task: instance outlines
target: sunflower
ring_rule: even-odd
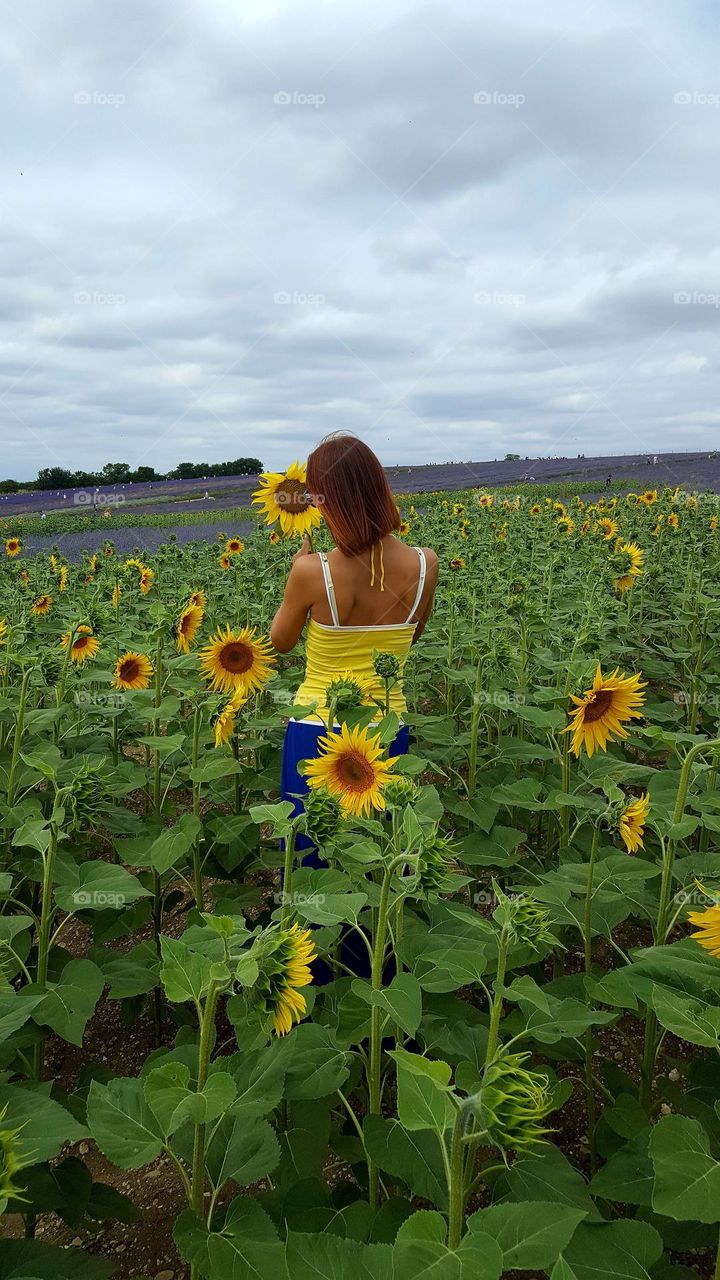
[[[382,760],[383,749],[379,734],[371,735],[368,730],[357,726],[351,730],[344,724],[339,732],[320,737],[319,744],[323,753],[317,758],[306,762],[304,772],[310,787],[326,786],[329,792],[337,797],[345,814],[357,816],[370,816],[371,809],[384,810],[383,786],[392,778],[391,768],[399,756]]]
[[[465,563],[464,557],[459,556],[451,558],[449,567],[455,571],[461,570],[465,568]]]
[[[199,589],[192,593],[189,599],[189,604],[200,609],[205,610],[207,606],[207,595],[203,590]]]
[[[709,530],[712,532],[716,531],[718,527],[718,516],[712,516],[709,522]]]
[[[667,518],[667,523],[671,528],[676,529],[679,527],[679,518],[676,512],[671,512]]]
[[[497,537],[499,541],[504,542],[507,540],[507,525],[503,524],[497,533]],[[464,535],[467,536],[467,534]]]
[[[634,587],[636,577],[642,575],[644,571],[642,567],[645,552],[635,543],[625,543],[619,545],[616,549],[615,555],[617,558],[624,557],[624,562],[622,566],[622,571],[615,581],[615,588],[622,593]]]
[[[296,922],[286,928],[271,925],[252,946],[250,954],[258,965],[258,978],[253,991],[253,996],[271,1019],[275,1035],[279,1037],[291,1032],[294,1022],[299,1022],[306,1012],[307,1004],[299,989],[310,984],[312,980],[311,964],[317,955],[310,930],[301,930]]]
[[[89,569],[92,574],[96,573],[98,568],[98,558],[97,554],[92,554],[89,559]]]
[[[568,537],[575,531],[575,523],[571,517],[564,515],[557,520],[556,525],[558,532]]]
[[[715,957],[720,958],[720,905],[716,904],[703,911],[689,913],[688,920],[699,928],[691,936],[706,950]]]
[[[228,697],[220,709],[215,719],[214,726],[214,742],[217,749],[230,740],[234,732],[236,712],[247,702],[247,694],[240,690]]]
[[[230,567],[232,562],[230,556],[224,554],[219,557],[218,563],[220,567],[224,570],[228,570]]]
[[[105,557],[110,557],[114,555],[114,548],[112,544],[106,543],[103,547],[103,553]]]
[[[69,571],[68,566],[64,564],[60,566],[58,577],[58,590],[63,593],[67,587],[69,575]]]
[[[59,562],[57,556],[52,552],[49,557],[49,563],[50,569],[53,575],[56,575],[59,567]]]
[[[619,527],[616,521],[609,517],[603,517],[597,521],[595,528],[598,533],[600,533],[605,540],[609,540],[617,536]]]
[[[20,581],[23,586],[29,585],[30,580],[30,575],[27,569],[21,568],[19,572]]]
[[[585,519],[580,527],[579,531],[581,536],[585,536],[589,532],[591,525],[590,519]]]
[[[204,611],[201,607],[188,603],[177,620],[175,629],[178,652],[188,654],[203,621]]]
[[[153,667],[151,661],[146,655],[133,651],[128,651],[116,661],[112,686],[117,689],[122,690],[147,688],[153,675]]]
[[[154,577],[154,571],[148,567],[144,567],[140,575],[140,580],[139,585],[141,594],[146,595],[148,594],[151,588]]]
[[[5,549],[7,557],[15,557],[19,555],[22,548],[22,544],[20,539],[16,537],[12,537],[5,540]]]
[[[488,509],[493,506],[494,499],[493,495],[487,493],[483,493],[478,496],[477,500],[479,508]]]
[[[608,742],[616,736],[624,738],[628,735],[621,725],[633,718],[641,718],[642,713],[635,709],[643,704],[646,695],[640,691],[646,686],[639,674],[628,676],[620,675],[617,667],[611,675],[604,677],[599,663],[592,686],[586,690],[581,698],[571,695],[576,708],[570,712],[572,722],[561,732],[572,732],[572,751],[579,757],[583,745],[589,757],[598,749],[606,750]]]
[[[219,629],[199,655],[202,677],[209,681],[211,689],[222,692],[242,691],[246,694],[255,689],[259,689],[265,684],[276,661],[269,642],[263,637],[256,637],[256,629],[247,627],[236,633],[227,625],[224,630]]]
[[[117,581],[112,591],[111,600],[112,605],[115,610],[118,610],[121,597],[121,589]]]
[[[405,520],[401,520],[400,524],[397,531],[400,537],[407,536],[410,532],[410,524]]]
[[[640,495],[637,501],[643,505],[650,506],[655,504],[659,498],[656,490],[649,490]]]
[[[646,791],[644,794],[627,805],[620,815],[619,822],[619,833],[628,852],[632,854],[644,847],[644,826],[650,805],[650,796]]]
[[[276,545],[281,541],[280,537],[276,531],[272,530],[269,535],[269,541],[271,545]]]
[[[541,505],[536,502],[531,505],[529,509],[529,515],[533,517],[537,517],[541,514],[542,510]]]
[[[50,612],[52,605],[52,598],[49,594],[43,593],[36,598],[31,607],[31,613],[35,615],[45,615]]]
[[[241,554],[245,549],[244,543],[238,538],[234,537],[227,540],[225,546],[225,554],[232,555]]]
[[[261,487],[253,493],[252,502],[262,507],[265,524],[272,525],[279,521],[282,532],[287,536],[308,534],[321,523],[320,511],[314,506],[306,488],[306,466],[295,460],[283,473],[261,473]]]
[[[65,633],[61,640],[61,646],[67,652],[71,661],[75,663],[80,664],[95,656],[100,648],[100,642],[94,634],[91,627],[86,625],[82,625],[76,628],[74,636],[72,632]]]
[[[0,619],[0,646],[4,643],[6,635],[7,629],[7,619]]]

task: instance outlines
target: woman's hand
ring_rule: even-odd
[[[300,558],[308,555],[312,553],[312,545],[309,536],[305,533],[300,550],[292,556],[293,563],[297,562]]]

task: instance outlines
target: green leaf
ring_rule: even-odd
[[[385,1120],[378,1116],[366,1115],[363,1124],[363,1132],[368,1153],[381,1169],[390,1175],[401,1178],[413,1194],[428,1200],[443,1210],[447,1208],[447,1188],[444,1170],[436,1135],[428,1130],[409,1133],[398,1120]]]
[[[528,1201],[548,1200],[584,1210],[589,1219],[600,1220],[600,1216],[591,1197],[586,1183],[580,1172],[574,1168],[558,1148],[547,1144],[539,1154],[522,1157],[513,1164],[507,1176],[507,1180],[513,1199]]]
[[[22,1129],[18,1140],[23,1152],[36,1163],[51,1159],[58,1155],[65,1143],[78,1141],[88,1136],[88,1131],[60,1104],[47,1096],[43,1086],[27,1087],[0,1083],[0,1110],[7,1106],[7,1113],[3,1123],[5,1127]]]
[[[190,813],[185,813],[173,827],[165,828],[148,849],[147,862],[160,876],[180,862],[187,855],[202,827],[201,819]]]
[[[81,1250],[50,1245],[34,1239],[3,1239],[0,1245],[0,1280],[106,1280],[115,1272],[115,1264],[104,1259],[95,1257]]]
[[[653,1166],[648,1153],[650,1129],[644,1131],[610,1157],[606,1164],[595,1175],[591,1184],[591,1194],[605,1199],[647,1207],[651,1207],[654,1176]]]
[[[55,889],[55,900],[62,909],[70,913],[89,910],[103,911],[108,910],[119,910],[151,894],[125,867],[96,860],[72,869],[76,874]]]
[[[720,1221],[720,1165],[711,1154],[707,1136],[699,1121],[682,1116],[673,1115],[661,1118],[653,1130],[650,1139],[649,1150],[655,1174],[652,1202],[655,1211],[680,1221],[690,1220],[713,1224]]]
[[[275,1132],[267,1121],[243,1109],[239,1114],[228,1113],[217,1125],[207,1153],[207,1169],[216,1187],[231,1179],[240,1186],[250,1186],[273,1171],[279,1162],[280,1150]]]
[[[519,1269],[547,1269],[557,1260],[572,1238],[578,1225],[587,1216],[583,1210],[547,1201],[527,1201],[519,1203],[503,1203],[478,1211],[468,1219],[467,1226],[470,1232],[480,1231],[490,1235],[498,1244],[502,1252],[503,1271]]]
[[[720,1007],[688,995],[683,995],[658,986],[652,991],[652,1004],[660,1024],[669,1031],[690,1043],[720,1050]]]
[[[314,1099],[328,1096],[343,1086],[350,1072],[350,1055],[335,1046],[330,1031],[317,1023],[307,1022],[297,1027],[287,1042],[293,1050],[287,1069],[286,1094],[288,1100]]]
[[[161,940],[162,961],[160,971],[160,975],[168,1000],[174,1003],[180,1003],[190,1000],[199,1001],[207,989],[211,978],[212,962],[210,958],[190,948],[179,939],[163,936]]]
[[[33,1012],[34,1021],[41,1025],[47,1025],[64,1040],[81,1047],[86,1024],[93,1013],[104,987],[104,977],[99,967],[87,959],[76,959],[70,961],[64,968],[57,984],[48,984],[48,989],[41,1002]]]
[[[564,1260],[572,1267],[577,1280],[607,1280],[610,1276],[615,1280],[650,1280],[651,1270],[663,1253],[662,1239],[656,1230],[646,1223],[628,1220],[622,1220],[609,1223],[580,1224],[564,1254]]]
[[[45,998],[45,992],[34,986],[26,986],[21,988],[17,992],[13,989],[0,993],[0,1042],[4,1041],[27,1022],[36,1006]]]
[[[393,1018],[410,1037],[414,1036],[422,1019],[422,991],[416,978],[411,974],[403,972],[397,975],[388,987],[375,991],[368,982],[359,979],[353,982],[352,987],[353,992],[370,1005],[377,1005]]]
[[[94,1080],[91,1084],[88,1099],[87,1123],[93,1137],[108,1159],[122,1169],[134,1169],[150,1162],[159,1155],[163,1145],[161,1127],[145,1100],[142,1081],[136,1078],[116,1077],[105,1086]]]
[[[454,1122],[455,1112],[450,1096],[451,1067],[442,1061],[432,1060],[400,1049],[390,1053],[397,1066],[398,1112],[400,1121],[408,1132],[430,1129],[442,1134]]]

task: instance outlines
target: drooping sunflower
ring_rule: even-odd
[[[714,533],[717,530],[719,521],[717,516],[712,516],[709,522],[709,530]]]
[[[609,517],[602,517],[596,523],[595,527],[598,533],[606,540],[610,540],[617,536],[619,527],[617,521]]]
[[[83,624],[76,629],[74,636],[72,632],[65,633],[60,642],[63,649],[68,652],[69,659],[74,663],[80,664],[95,656],[100,648],[100,642],[93,632],[92,627]]]
[[[277,545],[281,540],[279,535],[276,530],[272,530],[269,535],[269,541],[271,545]]]
[[[30,582],[30,575],[27,569],[21,568],[19,572],[19,576],[22,586],[27,586]]]
[[[307,1003],[300,990],[312,982],[311,964],[317,955],[310,930],[301,930],[297,922],[287,927],[270,926],[254,943],[250,953],[258,965],[258,978],[253,991],[253,996],[263,1010],[272,1020],[273,1030],[278,1037],[288,1034],[292,1029],[294,1023],[299,1022],[306,1012]]]
[[[676,529],[679,527],[679,517],[676,512],[671,512],[667,518],[667,523],[671,528]]]
[[[619,832],[628,853],[632,854],[644,847],[644,826],[650,806],[650,797],[647,792],[627,805],[620,815],[619,822]]]
[[[556,522],[556,527],[559,533],[569,537],[575,531],[575,523],[571,517],[565,515],[560,517]]]
[[[43,593],[36,598],[31,607],[31,613],[37,616],[45,615],[49,613],[52,607],[52,598],[48,593]]]
[[[175,629],[177,646],[177,652],[188,654],[203,621],[204,611],[201,607],[189,603],[185,607],[177,620]]]
[[[22,549],[22,544],[20,539],[16,537],[12,537],[5,540],[5,551],[7,556],[13,558],[19,555]]]
[[[69,574],[69,570],[67,565],[64,564],[60,566],[58,577],[58,591],[63,592],[67,589]]]
[[[144,567],[140,575],[140,581],[139,585],[141,594],[147,595],[151,589],[154,577],[154,571],[148,567]]]
[[[244,543],[238,538],[234,537],[227,540],[225,546],[225,554],[232,555],[241,554],[245,549]]]
[[[115,610],[118,610],[121,597],[121,589],[117,581],[112,591],[111,600],[112,605]]]
[[[306,487],[306,466],[295,460],[284,473],[261,473],[261,487],[253,493],[252,502],[261,507],[265,524],[272,525],[279,522],[282,532],[287,536],[301,536],[320,526],[321,512],[314,506]]]
[[[697,931],[691,935],[702,947],[715,957],[720,958],[720,907],[717,903],[703,911],[689,913],[688,920],[697,927]]]
[[[7,619],[0,619],[0,646],[4,643],[7,631]]]
[[[645,552],[635,543],[622,543],[617,548],[614,554],[614,559],[620,562],[620,572],[615,581],[615,588],[622,593],[634,587],[636,577],[642,575],[644,571],[642,567]]]
[[[586,690],[581,698],[571,694],[575,709],[570,712],[571,722],[562,732],[572,732],[571,750],[578,757],[583,747],[591,758],[596,749],[607,750],[607,745],[615,736],[623,738],[628,736],[622,725],[633,718],[641,718],[642,713],[636,709],[644,703],[645,695],[641,690],[646,687],[639,673],[631,676],[620,675],[618,667],[609,676],[603,676],[599,663],[591,688]]]
[[[230,695],[223,704],[217,714],[214,723],[214,744],[217,749],[229,741],[234,732],[236,714],[247,700],[247,694],[240,690]]]
[[[210,682],[211,689],[221,692],[241,690],[245,693],[261,688],[267,681],[276,661],[269,641],[262,636],[258,637],[255,628],[246,627],[235,633],[227,624],[224,630],[220,627],[199,655],[201,672],[204,678]]]
[[[201,588],[192,593],[189,599],[189,604],[200,609],[205,610],[207,606],[207,595]]]
[[[147,688],[154,673],[152,663],[146,655],[133,651],[128,651],[117,660],[115,665],[112,686],[119,690],[137,690]]]
[[[326,786],[329,792],[337,797],[345,814],[357,816],[369,816],[372,809],[384,810],[383,786],[392,778],[392,767],[399,757],[382,758],[383,750],[379,734],[371,735],[368,729],[357,726],[350,731],[344,723],[339,732],[319,737],[321,753],[318,757],[305,763],[304,772],[310,787]]]
[[[219,557],[218,563],[220,567],[224,570],[228,570],[231,566],[232,561],[230,556],[223,554]]]

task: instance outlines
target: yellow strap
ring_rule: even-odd
[[[385,575],[384,566],[384,560],[383,543],[380,541],[380,589],[382,593],[384,590],[384,579]]]
[[[371,573],[370,586],[373,587],[374,586],[375,576],[374,551],[374,543],[371,548],[371,559],[370,563]]]
[[[380,569],[380,578],[379,583],[381,592],[384,591],[384,580],[385,576],[384,563],[384,553],[382,541],[377,544],[379,547]],[[374,557],[375,543],[371,548],[371,559],[370,564],[371,574],[370,585],[372,588],[375,584],[375,564]]]

